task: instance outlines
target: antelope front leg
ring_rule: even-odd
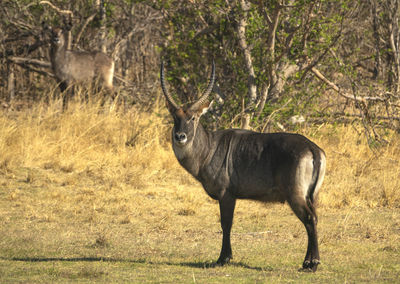
[[[223,265],[230,262],[232,258],[232,252],[230,238],[230,234],[233,220],[233,216],[236,200],[235,198],[231,196],[228,192],[225,192],[223,196],[219,201],[220,211],[221,225],[223,233],[222,247],[219,258],[217,261],[217,264],[222,266]]]

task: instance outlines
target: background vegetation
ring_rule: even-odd
[[[214,128],[237,126],[259,130],[293,129],[288,120],[297,114],[312,123],[361,121],[365,128],[365,134],[371,143],[384,141],[382,128],[398,129],[400,76],[398,0],[338,1],[249,1],[245,0],[231,1],[220,0],[216,1],[130,1],[123,0],[111,1],[27,1],[4,0],[1,8],[0,79],[0,96],[4,109],[17,108],[22,104],[41,100],[54,90],[48,55],[49,43],[43,24],[59,27],[71,22],[71,49],[102,49],[112,55],[116,62],[116,84],[125,100],[131,105],[151,106],[156,97],[158,86],[158,71],[161,57],[167,62],[169,81],[181,101],[193,100],[205,85],[212,59],[216,61],[217,68],[216,105],[207,122]]]
[[[3,0],[0,9],[0,245],[0,282],[195,282],[205,283],[216,282],[395,282],[400,276],[400,214],[399,82],[400,74],[398,14],[399,1],[267,1],[196,1],[23,1]],[[326,150],[328,163],[326,178],[319,197],[319,233],[322,265],[316,274],[297,273],[306,249],[306,231],[287,206],[240,201],[237,206],[232,236],[234,259],[230,266],[219,268],[210,267],[219,252],[221,239],[218,206],[177,163],[170,146],[170,121],[158,83],[160,58],[165,59],[171,92],[181,101],[193,100],[206,84],[211,61],[216,61],[218,81],[214,90],[215,108],[202,121],[208,128],[245,127],[264,132],[287,130],[304,134]],[[64,21],[72,21],[72,49],[104,49],[116,59],[116,92],[126,101],[124,106],[110,102],[100,106],[97,93],[89,93],[89,102],[82,102],[78,97],[86,97],[88,90],[81,90],[67,111],[61,113],[61,99],[49,67],[48,36],[42,29],[42,21],[52,25],[63,25]]]

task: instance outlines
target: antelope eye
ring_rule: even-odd
[[[186,122],[187,124],[191,122],[195,121],[195,117],[193,114],[193,116],[189,118]]]

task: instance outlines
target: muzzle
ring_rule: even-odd
[[[176,142],[180,145],[184,145],[187,141],[187,137],[186,133],[182,132],[177,132],[176,134],[175,132],[174,138]]]

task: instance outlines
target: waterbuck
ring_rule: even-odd
[[[221,251],[216,265],[223,265],[229,262],[232,257],[230,235],[236,199],[250,199],[265,202],[288,202],[293,211],[305,226],[308,237],[308,247],[302,267],[304,271],[316,271],[320,260],[317,237],[317,216],[315,208],[315,204],[318,192],[322,184],[325,172],[326,159],[324,151],[315,144],[302,135],[286,133],[273,133],[267,134],[239,129],[229,129],[212,132],[207,131],[199,122],[200,117],[207,111],[210,105],[209,96],[213,88],[215,77],[215,66],[213,61],[211,76],[207,88],[197,101],[183,106],[178,105],[168,91],[164,77],[164,66],[161,62],[160,80],[167,107],[174,120],[174,125],[172,131],[172,148],[179,163],[194,177],[201,183],[209,196],[214,199],[219,201],[221,226],[223,234]]]
[[[100,78],[104,86],[111,90],[112,90],[113,86],[114,64],[113,60],[103,53],[98,51],[86,52],[88,51],[78,51],[68,50],[67,48],[63,30],[60,28],[51,29],[51,46],[50,53],[51,65],[61,91],[62,93],[72,84],[78,82],[91,81],[96,78]],[[68,99],[66,94],[64,94],[63,101],[63,108],[65,108]]]

